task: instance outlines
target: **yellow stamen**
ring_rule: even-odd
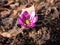
[[[30,22],[29,20],[26,20],[26,23],[27,25],[31,23]]]

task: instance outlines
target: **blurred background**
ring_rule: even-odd
[[[60,0],[0,0],[0,45],[60,45]],[[20,27],[21,26],[17,24],[17,19],[21,13],[22,11],[22,9],[31,7],[33,4],[35,8],[36,15],[38,15],[38,21],[36,23],[36,27],[27,29],[23,29]]]

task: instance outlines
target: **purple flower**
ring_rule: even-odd
[[[19,23],[22,27],[31,28],[36,26],[35,22],[36,23],[38,19],[39,18],[35,15],[35,11],[33,6],[31,7],[32,9],[28,11],[28,9],[29,9],[31,8],[27,8],[27,9],[22,11],[22,13],[18,19],[18,25]]]

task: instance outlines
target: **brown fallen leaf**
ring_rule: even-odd
[[[4,32],[0,34],[4,37],[9,37],[10,39],[11,35],[11,34],[7,32]]]

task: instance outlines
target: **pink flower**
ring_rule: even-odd
[[[31,28],[36,26],[35,22],[36,23],[38,19],[38,16],[35,15],[35,10],[33,5],[32,7],[24,9],[22,9],[22,12],[19,18],[18,19],[18,25],[19,23],[22,27]]]

